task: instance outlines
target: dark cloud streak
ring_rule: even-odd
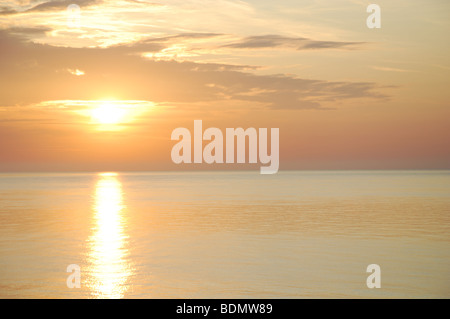
[[[221,46],[225,48],[244,49],[264,49],[285,48],[289,48],[297,50],[318,49],[332,49],[345,48],[343,49],[355,48],[356,46],[364,44],[363,42],[350,42],[328,41],[318,41],[300,37],[295,38],[291,37],[286,37],[278,35],[264,35],[260,36],[255,36],[247,37],[238,42]]]
[[[23,13],[34,12],[56,11],[61,10],[66,10],[68,6],[72,4],[76,4],[81,7],[86,7],[103,3],[103,0],[56,0],[52,1],[49,1],[38,4],[28,9],[21,11],[15,9],[11,7],[7,7],[5,6],[0,8],[0,15],[7,15]]]

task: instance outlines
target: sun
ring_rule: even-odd
[[[97,107],[93,109],[91,114],[92,118],[96,123],[104,125],[110,125],[119,124],[124,121],[127,113],[125,107],[117,103],[113,102],[104,102]]]

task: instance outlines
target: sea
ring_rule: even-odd
[[[450,298],[450,171],[282,171],[273,175],[262,175],[257,171],[193,171],[185,172],[24,173],[0,173],[0,298],[276,298]],[[369,265],[379,266],[375,275]],[[379,287],[373,287],[374,279],[374,274]]]

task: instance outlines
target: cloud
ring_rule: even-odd
[[[335,49],[340,48],[349,49],[364,44],[364,42],[350,42],[328,41],[318,41],[300,37],[292,38],[294,37],[287,37],[279,35],[264,35],[260,36],[253,36],[247,37],[238,42],[225,45],[221,47],[240,49],[263,49],[286,48],[297,50],[316,49]]]
[[[181,34],[164,37],[152,39],[148,39],[148,41],[153,41],[162,42],[171,40],[188,39],[199,39],[212,38],[222,36],[225,34],[215,33],[183,33]]]
[[[77,69],[67,69],[68,72],[73,75],[77,76],[81,76],[85,75],[85,72],[81,70]]]
[[[159,37],[147,38],[137,41],[129,43],[113,45],[109,47],[115,50],[119,50],[138,53],[151,52],[157,52],[169,48],[171,44],[177,43],[181,43],[181,41],[189,40],[208,39],[220,36],[223,34],[209,33],[184,33],[176,35],[164,37]]]
[[[383,99],[387,97],[378,92],[381,88],[374,83],[362,82],[335,82],[305,79],[284,75],[259,75],[249,72],[249,67],[214,63],[204,63],[148,60],[137,54],[141,49],[158,51],[165,47],[162,43],[138,42],[133,45],[125,45],[106,48],[83,48],[57,47],[29,42],[23,37],[4,29],[0,34],[0,67],[3,71],[0,75],[0,83],[3,92],[0,98],[0,106],[23,105],[52,100],[94,100],[107,96],[119,99],[152,101],[158,103],[182,103],[186,105],[208,102],[213,106],[215,101],[244,101],[263,108],[280,109],[314,109],[328,108],[331,102],[357,98]],[[84,76],[74,76],[68,72],[58,72],[68,70],[83,70]]]
[[[52,30],[52,29],[48,27],[40,26],[42,27],[14,27],[7,29],[9,34],[24,38],[28,38],[31,39],[38,36],[43,36],[47,32],[53,31]]]
[[[66,10],[70,4],[76,4],[81,7],[86,7],[103,3],[105,1],[101,0],[56,0],[52,1],[47,1],[33,6],[27,9],[21,11],[16,9],[12,7],[5,7],[7,6],[0,7],[0,15],[6,15],[22,13],[35,12],[55,11],[60,10]]]
[[[379,70],[379,71],[396,72],[409,72],[411,71],[403,69],[387,67],[372,66],[372,69]]]
[[[10,7],[5,6],[1,6],[0,9],[0,15],[8,15],[18,13],[18,11]]]
[[[38,0],[20,3],[18,4],[28,7],[23,10],[18,10],[10,6],[0,6],[0,15],[8,15],[22,13],[44,12],[66,10],[69,5],[75,4],[82,8],[96,5],[100,5],[108,2],[103,0],[57,0],[47,1],[37,4],[33,6],[32,3],[34,2],[38,2]],[[123,0],[126,2],[133,3],[141,5],[150,6],[165,6],[162,4],[144,1],[134,0]]]

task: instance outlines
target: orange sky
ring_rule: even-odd
[[[280,169],[450,169],[450,94],[448,88],[450,79],[448,1],[377,1],[382,10],[382,29],[370,30],[365,25],[367,1],[265,1],[205,0],[171,1],[31,1],[4,1],[0,9],[0,171],[82,171],[191,169],[199,166],[177,166],[171,162],[171,132],[178,127],[193,129],[193,120],[202,119],[204,127],[255,127],[280,128]],[[67,5],[77,2],[81,8],[79,25],[68,24]],[[223,165],[203,168],[236,169],[242,166]],[[104,117],[115,113],[121,116],[108,124]]]

